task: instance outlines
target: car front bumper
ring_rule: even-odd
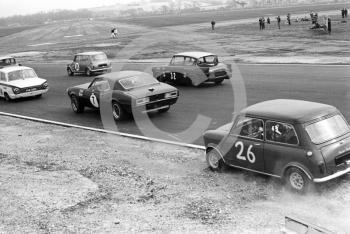
[[[315,178],[314,177],[313,182],[318,183],[320,183],[328,181],[336,178],[346,174],[350,172],[350,167],[349,167],[345,169],[337,172],[331,175],[321,178]]]
[[[9,95],[11,99],[15,99],[29,97],[35,96],[47,93],[49,89],[49,88],[46,89],[38,90],[30,92],[28,92],[17,94],[9,94]]]

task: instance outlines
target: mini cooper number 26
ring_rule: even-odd
[[[206,157],[209,167],[214,170],[219,170],[223,164],[284,179],[288,187],[295,191],[305,192],[310,184],[324,182],[335,178],[350,172],[350,128],[342,114],[334,107],[329,105],[297,100],[272,100],[253,105],[241,111],[236,117],[234,122],[223,126],[216,130],[209,130],[203,135],[206,147]]]

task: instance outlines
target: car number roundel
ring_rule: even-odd
[[[93,106],[97,108],[99,108],[99,104],[97,98],[95,94],[92,94],[90,97],[90,101]]]
[[[79,63],[75,63],[74,65],[74,69],[77,71],[79,71]]]

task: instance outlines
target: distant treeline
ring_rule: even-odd
[[[82,18],[89,18],[93,16],[92,12],[86,9],[81,9],[83,10],[61,10],[46,12],[42,12],[34,14],[28,15],[17,15],[9,17],[4,18],[0,18],[0,26],[4,27],[9,26],[13,26],[32,25],[41,24],[54,21],[67,20]]]

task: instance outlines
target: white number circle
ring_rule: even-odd
[[[92,94],[90,97],[90,101],[93,106],[97,108],[99,108],[99,106],[97,98],[95,95],[96,94]]]

